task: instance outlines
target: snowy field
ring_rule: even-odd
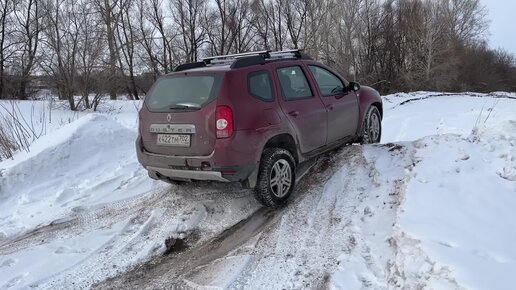
[[[290,204],[284,209],[273,211],[261,208],[248,191],[232,185],[210,184],[189,184],[179,187],[151,180],[137,162],[134,146],[137,129],[137,113],[140,103],[131,101],[106,101],[97,112],[72,113],[49,101],[1,102],[0,113],[6,115],[5,109],[23,115],[34,132],[43,132],[39,138],[31,138],[30,152],[20,151],[12,158],[0,162],[0,289],[79,289],[92,287],[102,289],[206,288],[211,289],[393,289],[513,289],[512,279],[516,274],[516,132],[516,94],[499,92],[487,95],[475,93],[453,94],[419,92],[384,96],[383,144],[345,147],[318,159],[299,184]]]

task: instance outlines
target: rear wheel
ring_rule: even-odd
[[[285,204],[292,192],[295,184],[295,163],[294,159],[289,151],[281,148],[266,148],[263,153],[260,164],[258,176],[258,181],[255,190],[255,196],[259,202],[268,207],[278,207]]]
[[[382,130],[381,125],[381,116],[379,111],[376,106],[370,106],[366,113],[364,120],[363,128],[362,141],[361,143],[366,144],[378,143],[380,142]]]

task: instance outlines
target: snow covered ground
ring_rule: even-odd
[[[474,93],[452,94],[418,92],[384,96],[383,145],[346,147],[318,160],[309,173],[300,182],[291,203],[284,209],[272,212],[259,207],[249,192],[236,186],[202,184],[179,187],[151,181],[137,162],[133,145],[136,134],[136,113],[140,103],[129,101],[110,101],[101,105],[98,113],[84,112],[76,114],[54,107],[50,110],[48,101],[18,103],[20,113],[32,119],[36,129],[44,124],[45,134],[31,144],[31,152],[19,152],[14,159],[0,161],[0,290],[34,287],[41,289],[97,288],[156,288],[165,287],[248,289],[293,289],[327,287],[337,289],[512,289],[512,279],[516,274],[516,125],[516,94],[499,92],[487,95]],[[170,245],[176,239],[182,244]]]
[[[406,174],[406,185],[403,202],[399,210],[394,243],[401,253],[402,269],[410,265],[415,268],[411,270],[412,274],[423,274],[426,270],[429,280],[423,284],[432,289],[454,288],[477,289],[514,289],[512,279],[516,274],[516,182],[516,94],[494,93],[487,97],[481,94],[468,94],[464,96],[446,96],[432,97],[433,93],[416,94],[416,98],[429,98],[398,105],[415,96],[406,95],[386,97],[391,106],[385,118],[385,141],[398,141],[415,139],[427,135],[431,135],[412,142],[415,149],[413,161],[415,166]],[[397,130],[395,124],[401,124]]]
[[[79,212],[82,208],[89,207],[127,198],[150,191],[153,184],[138,164],[134,148],[137,120],[135,116],[137,109],[134,102],[113,102],[104,108],[104,113],[71,112],[65,109],[49,109],[50,103],[22,101],[16,106],[20,115],[24,115],[28,123],[32,123],[35,128],[45,128],[46,133],[32,143],[29,152],[20,152],[12,159],[5,160],[1,163],[0,196],[0,237],[12,237],[25,233],[43,225],[68,217],[70,211]],[[3,107],[12,108],[9,103]]]

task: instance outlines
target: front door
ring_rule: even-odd
[[[301,153],[306,153],[325,145],[327,136],[327,114],[326,109],[320,98],[314,92],[307,81],[306,74],[302,67],[298,65],[276,68],[276,75],[282,95],[280,102],[282,109],[296,131],[300,147]]]
[[[327,145],[344,138],[354,136],[358,127],[359,109],[358,99],[356,93],[352,91],[348,92],[344,83],[338,76],[326,69],[315,65],[307,65],[310,71],[319,88],[321,98],[328,112],[328,126]]]

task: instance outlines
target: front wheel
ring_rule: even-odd
[[[287,201],[293,190],[295,183],[295,163],[294,159],[289,151],[281,148],[266,148],[263,153],[261,158],[258,176],[258,181],[255,190],[255,196],[258,201],[265,206],[270,207],[278,207],[283,205]]]
[[[364,120],[363,127],[362,142],[360,143],[367,144],[378,143],[380,142],[382,130],[381,125],[381,116],[379,111],[376,106],[370,106],[367,111]]]

